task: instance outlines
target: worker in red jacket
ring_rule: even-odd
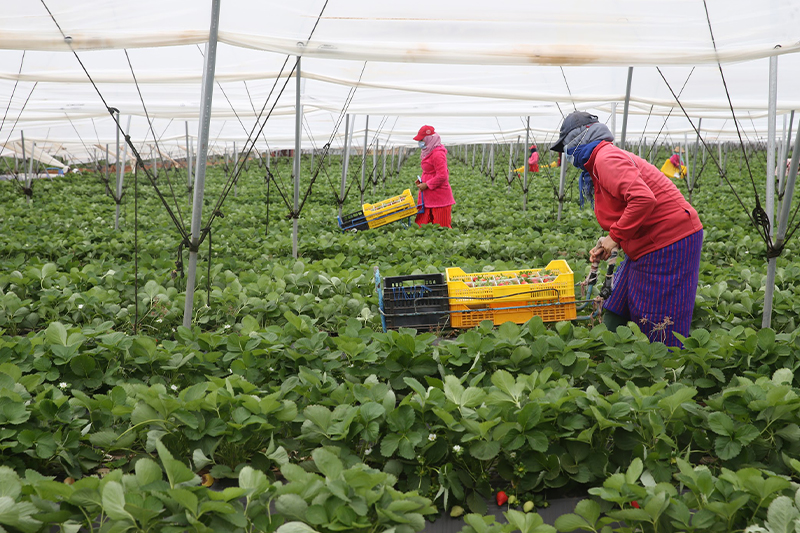
[[[421,127],[418,133],[414,138],[418,142],[421,149],[421,164],[422,174],[416,184],[419,191],[418,203],[424,203],[424,211],[416,216],[416,224],[421,225],[430,223],[437,224],[443,227],[452,228],[451,211],[455,202],[449,180],[449,174],[447,162],[447,149],[442,145],[440,137],[432,126],[426,125]]]
[[[560,137],[550,150],[566,152],[568,161],[581,170],[581,188],[593,203],[596,217],[602,229],[609,232],[590,253],[590,261],[607,259],[614,249],[621,248],[627,257],[614,275],[612,295],[604,302],[604,322],[611,331],[630,320],[636,322],[652,341],[660,341],[671,346],[681,346],[681,341],[671,333],[676,332],[685,337],[689,334],[698,281],[703,228],[696,211],[685,199],[673,182],[657,168],[641,158],[613,145],[613,135],[604,124],[599,123],[595,115],[576,111],[565,117],[560,130]]]

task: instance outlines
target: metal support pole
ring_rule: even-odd
[[[514,148],[514,144],[509,142],[509,163],[508,168],[507,189],[509,193],[511,189],[511,184],[514,178],[513,177],[514,167],[513,169]]]
[[[368,142],[368,135],[369,131],[368,127],[369,121],[369,115],[366,116],[365,126],[364,147],[362,157],[361,175],[360,190],[360,203],[363,204],[364,202],[364,197],[363,193],[365,188],[365,183],[366,165]]]
[[[480,172],[483,173],[484,171],[485,164],[486,148],[486,143],[482,143],[482,152],[480,166]]]
[[[345,139],[343,151],[342,174],[338,209],[340,218],[342,215],[342,202],[343,204],[346,188],[346,182],[349,160],[349,142],[350,120],[350,116],[348,113],[345,118]]]
[[[489,164],[490,166],[489,171],[489,175],[491,179],[492,183],[494,183],[495,174],[494,171],[494,160],[495,146],[493,142],[491,145],[490,143],[490,155],[489,153],[490,159]]]
[[[791,160],[785,196],[781,206],[775,243],[776,248],[784,245],[790,212],[791,203],[795,187],[798,169],[798,165],[800,161],[800,135],[796,135],[794,148]],[[776,257],[771,257],[768,261],[768,267],[767,278],[765,286],[765,295],[762,322],[762,328],[770,327],[773,307],[774,289],[776,270]]]
[[[566,153],[562,151],[561,158],[560,176],[559,189],[559,205],[558,209],[557,220],[560,221],[562,216],[563,204],[564,193],[566,181],[566,174],[567,166]]]
[[[702,118],[698,119],[697,131],[698,131],[694,148],[693,148],[691,172],[689,176],[687,185],[689,197],[688,200],[691,203],[693,191],[697,178],[696,174],[698,157],[699,157],[700,135],[702,120]]]
[[[617,102],[613,102],[611,105],[612,109],[610,118],[611,124],[610,130],[616,142],[617,138],[616,132],[616,122],[617,106]],[[616,145],[619,146],[619,144],[617,141]]]
[[[768,107],[768,128],[767,151],[767,166],[765,208],[770,224],[770,235],[774,236],[775,204],[775,185],[776,141],[776,120],[778,56],[771,56],[769,59],[769,84]]]
[[[523,175],[523,212],[527,211],[528,187],[528,162],[523,157],[523,168],[524,166]],[[530,116],[528,116],[526,122],[525,152],[526,156],[530,145]]]
[[[792,110],[788,122],[788,130],[787,127],[787,118],[784,114],[784,129],[783,136],[786,140],[781,143],[781,154],[779,157],[778,162],[779,185],[778,189],[781,200],[785,197],[785,180],[787,176],[787,167],[785,163],[789,156],[790,143],[791,133],[793,125],[794,114],[794,110]]]
[[[293,237],[293,243],[292,252],[295,259],[298,257],[298,230],[299,216],[298,212],[299,208],[301,149],[302,116],[301,95],[301,57],[297,56],[296,78],[295,137],[294,170],[294,192]]]
[[[192,184],[191,153],[190,149],[189,132],[189,128],[188,121],[185,121],[185,130],[186,150],[187,172],[187,189],[191,190]]]
[[[119,230],[119,223],[122,192],[128,148],[127,142],[126,142],[123,149],[122,161],[117,160],[117,169],[118,173],[117,180],[117,187],[115,201],[116,201],[115,222],[115,230]],[[126,126],[125,135],[127,139],[130,131],[131,116],[129,116]],[[117,134],[119,137],[119,128],[117,128]]]
[[[623,110],[622,128],[620,142],[620,147],[625,150],[627,128],[627,124],[631,91],[633,68],[632,66],[628,68],[625,100]]]
[[[385,144],[383,149],[382,174],[382,184],[384,191],[385,189],[386,175],[386,166],[387,152],[387,148]]]
[[[373,198],[375,194],[375,185],[377,181],[377,164],[378,150],[377,139],[376,144],[373,148],[373,162],[371,175],[372,189]]]
[[[23,171],[23,177],[22,181],[27,184],[27,172],[25,171],[26,167],[26,152],[24,134],[24,130],[19,133],[21,134],[22,156],[22,160],[21,164]]]
[[[235,179],[234,184],[234,197],[238,197],[238,180],[239,179],[235,178],[237,170],[238,164],[238,155],[236,142],[234,140],[233,145],[233,157],[232,155],[233,162],[232,175]]]
[[[472,144],[472,153],[471,168],[473,169],[475,168],[475,164],[477,145],[473,144]]]
[[[29,160],[29,168],[27,176],[26,185],[28,189],[32,188],[35,155],[35,151],[36,143],[32,142],[31,150],[31,154]],[[26,197],[29,204],[32,202],[32,194]]]
[[[108,185],[110,176],[109,159],[109,147],[107,143],[105,146],[105,152],[106,156],[105,161],[105,173],[106,189],[107,191],[109,187]]]
[[[211,112],[215,74],[220,6],[221,0],[212,0],[211,19],[209,34],[209,38],[206,49],[203,82],[201,93],[201,104],[198,137],[198,151],[193,196],[193,202],[190,235],[191,244],[188,263],[183,326],[189,328],[192,322],[197,263],[197,251],[200,241],[201,222],[204,192]]]

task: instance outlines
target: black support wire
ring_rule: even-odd
[[[734,194],[737,200],[745,211],[756,230],[766,245],[769,253],[773,246],[769,230],[769,223],[766,214],[760,204],[759,196],[751,173],[750,180],[753,186],[756,204],[755,208],[750,212],[736,191],[711,150],[709,150],[709,158],[714,161],[720,173]],[[686,117],[693,129],[697,134],[700,140],[708,150],[708,147],[705,141],[666,79],[661,70],[657,67],[659,73]],[[743,145],[740,134],[740,144]],[[732,104],[731,111],[733,111]]]
[[[124,50],[125,55],[143,108],[150,132],[153,137],[159,157],[163,158],[156,134],[145,103],[127,50]],[[186,227],[178,201],[168,173],[166,175],[167,181],[175,206],[181,228],[184,228],[183,232],[188,234],[185,230]],[[147,174],[160,197],[164,200],[156,185],[155,179],[155,175],[150,172]],[[141,164],[144,169],[144,164],[137,152],[137,163]]]
[[[146,175],[150,181],[165,208],[173,223],[180,233],[184,241],[189,242],[189,236],[181,221],[179,220],[158,188],[156,184],[154,176],[147,169],[138,151],[131,140],[129,135],[124,132],[117,118],[114,114],[116,110],[110,106],[101,92],[77,53],[72,46],[72,38],[67,36],[45,2],[45,0],[40,0],[46,10],[61,34],[66,44],[67,44],[101,100],[106,109],[114,121],[118,130],[123,134],[126,143],[131,150],[137,162],[137,167],[141,166]]]
[[[650,160],[650,158],[653,154],[653,150],[661,134],[666,126],[668,120],[671,116],[674,107],[671,107],[658,133],[655,138],[653,143],[653,147],[648,152],[648,157],[645,159]],[[681,96],[683,91],[685,90],[686,86],[694,71],[696,67],[692,67],[692,68],[681,88],[677,95],[676,100]]]

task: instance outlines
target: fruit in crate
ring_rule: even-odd
[[[514,274],[494,273],[490,273],[474,275],[465,280],[466,285],[471,288],[490,287],[550,283],[555,280],[559,275],[559,271],[550,271],[545,268],[540,270],[527,270],[518,272]]]

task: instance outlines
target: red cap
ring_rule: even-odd
[[[417,141],[421,141],[427,136],[435,133],[434,126],[424,125],[420,129],[417,135],[413,139]]]

